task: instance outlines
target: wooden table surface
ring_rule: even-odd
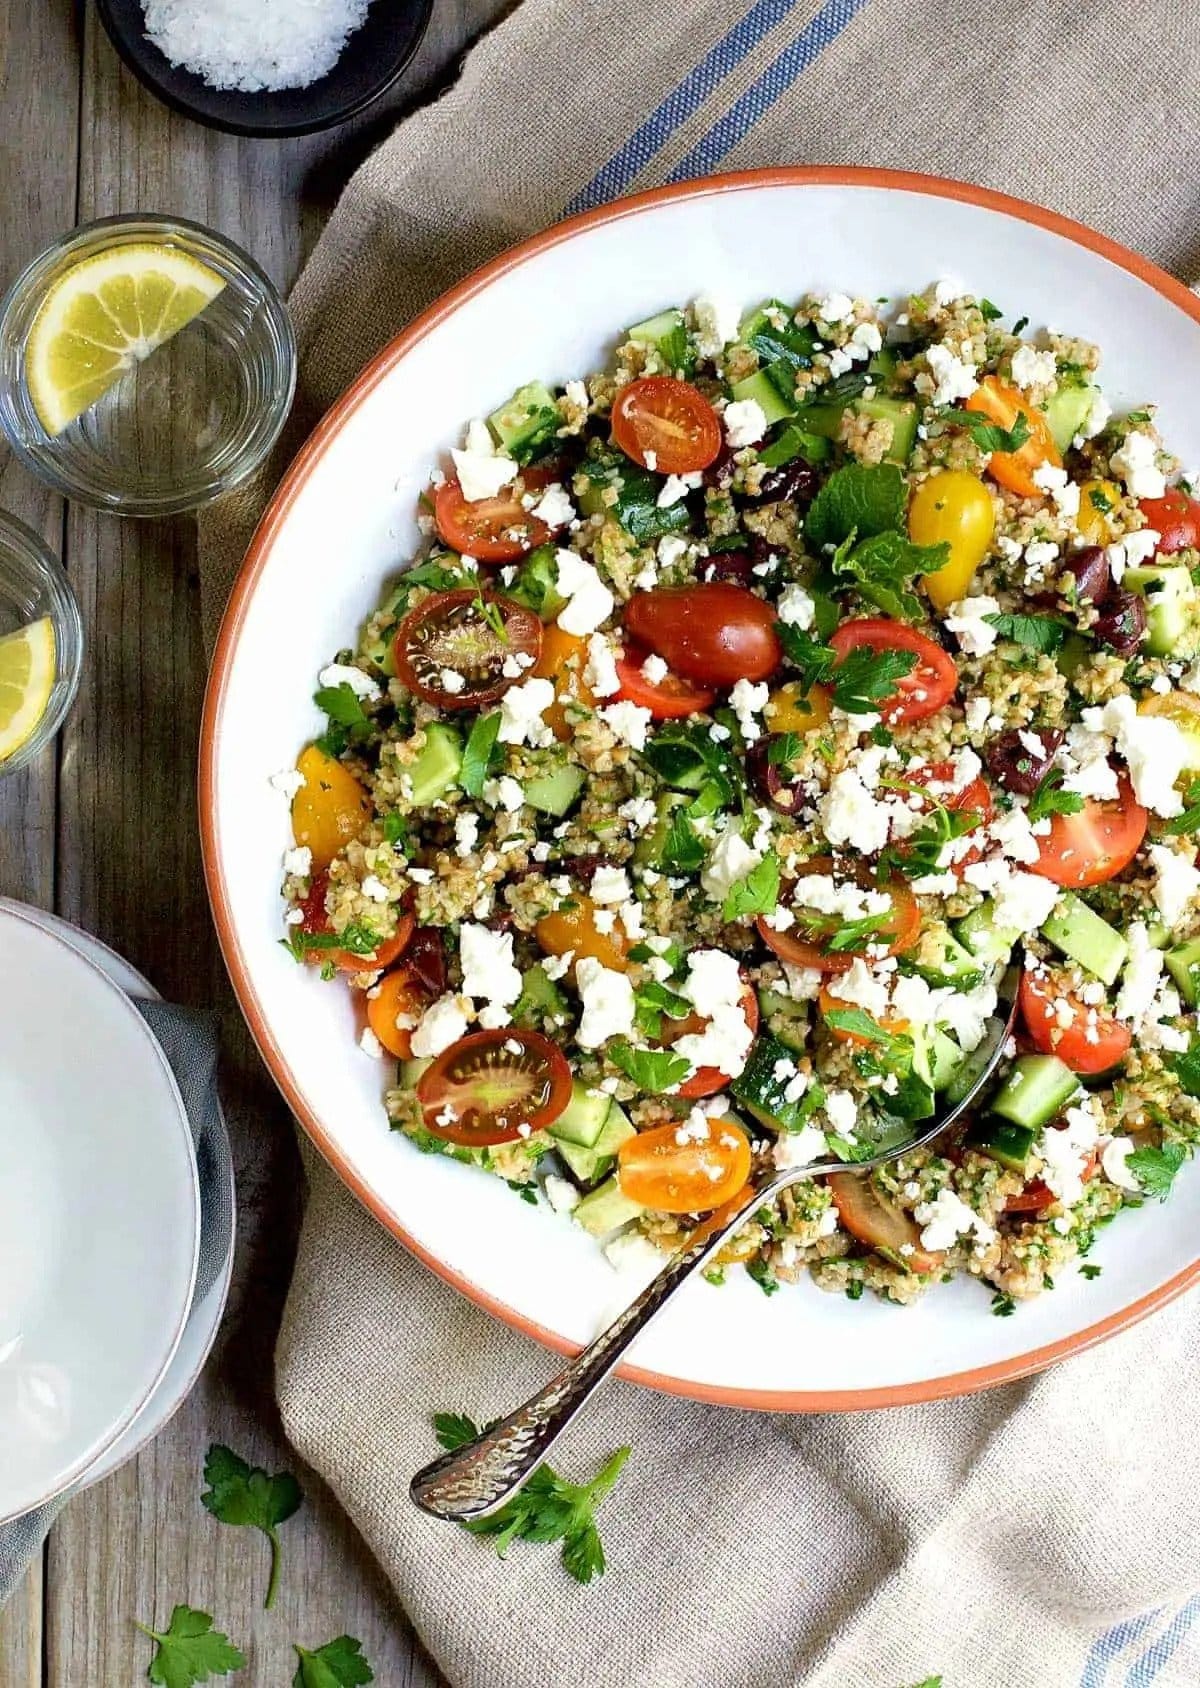
[[[60,743],[28,771],[0,781],[0,892],[59,912],[119,949],[171,1000],[218,1010],[238,1176],[241,1224],[233,1294],[214,1356],[193,1396],[164,1433],[135,1462],[67,1506],[26,1583],[0,1615],[0,1688],[130,1688],[143,1679],[152,1651],[132,1620],[163,1627],[177,1601],[207,1609],[247,1654],[248,1668],[233,1680],[267,1688],[292,1682],[294,1640],[313,1647],[344,1631],[358,1636],[387,1688],[425,1688],[440,1681],[352,1527],[312,1476],[300,1470],[308,1501],[286,1528],[283,1582],[275,1612],[262,1613],[266,1546],[256,1532],[219,1526],[199,1505],[204,1450],[218,1440],[271,1469],[299,1469],[281,1437],[272,1395],[272,1348],[290,1270],[298,1208],[298,1165],[287,1115],[249,1042],[220,962],[203,889],[195,809],[195,755],[204,677],[193,523],[122,521],[63,503],[35,484],[0,448],[0,505],[39,529],[65,560],[81,604],[89,644],[80,696]],[[434,91],[452,71],[465,45],[503,9],[503,0],[439,0],[424,43],[399,92],[355,124],[329,135],[280,142],[229,138],[183,120],[162,107],[121,67],[88,0],[0,0],[0,291],[32,256],[76,223],[119,212],[170,211],[214,226],[247,248],[282,286],[289,287],[350,172],[405,108]]]

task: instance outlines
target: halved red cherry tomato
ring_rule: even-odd
[[[731,1077],[715,1067],[700,1067],[678,1087],[677,1095],[686,1099],[696,1099],[716,1094],[728,1086]],[[683,1036],[703,1034],[710,1022],[706,1017],[693,1013],[678,1021],[664,1014],[662,1042],[668,1047],[673,1047]],[[757,1032],[760,1017],[757,996],[750,983],[743,975],[744,986],[740,1004],[742,1013],[752,1034]]]
[[[416,1095],[422,1106],[425,1128],[443,1139],[471,1147],[490,1146],[512,1141],[551,1124],[564,1111],[571,1097],[572,1079],[569,1065],[559,1049],[548,1038],[531,1031],[511,1027],[470,1033],[434,1059],[417,1082]]]
[[[1145,837],[1149,812],[1135,801],[1128,777],[1120,774],[1118,797],[1111,799],[1088,798],[1077,813],[1053,815],[1049,833],[1038,837],[1039,859],[1029,870],[1065,887],[1080,888],[1102,883],[1118,875],[1132,860]]]
[[[641,670],[651,652],[630,643],[615,663],[620,684],[620,697],[650,710],[655,720],[680,718],[709,709],[714,702],[716,694],[670,671],[660,680],[651,682]]]
[[[490,592],[468,588],[433,594],[418,603],[400,622],[394,640],[393,654],[397,675],[407,688],[444,710],[474,709],[497,700],[516,680],[502,672],[507,659],[523,654],[536,664],[542,644],[542,622],[535,612],[509,599]],[[457,675],[464,681],[460,690],[452,691],[442,682],[445,673]],[[503,623],[503,636],[497,629],[493,618]]]
[[[730,687],[738,680],[763,681],[776,671],[782,659],[774,609],[748,589],[731,583],[718,582],[634,593],[624,609],[624,627],[634,639],[661,656],[675,673],[706,687]]]
[[[1190,497],[1181,488],[1171,488],[1159,499],[1141,500],[1138,505],[1150,528],[1159,533],[1158,552],[1168,554],[1200,546],[1200,500]]]
[[[987,826],[993,818],[995,810],[990,787],[980,775],[958,791],[935,790],[925,807],[931,810],[935,802],[948,810],[965,814],[974,813],[980,817],[971,831],[978,831]],[[927,786],[932,782],[946,785],[954,779],[954,767],[950,761],[940,761],[903,775],[904,783],[916,786]],[[967,866],[981,858],[983,852],[981,846],[973,845],[954,861],[950,870],[959,874]],[[899,852],[903,851],[903,843],[896,846]]]
[[[912,947],[919,935],[921,915],[915,897],[903,880],[897,877],[878,885],[866,865],[858,863],[835,866],[829,857],[817,857],[805,863],[793,885],[801,883],[805,876],[832,874],[839,881],[851,880],[863,889],[879,890],[891,899],[891,910],[879,927],[863,938],[862,944],[846,950],[831,951],[824,947],[821,934],[831,935],[842,922],[840,916],[819,914],[817,910],[797,911],[797,926],[779,932],[768,924],[766,915],[757,918],[756,926],[761,939],[781,960],[797,967],[834,975],[849,970],[855,957],[866,954],[868,946],[886,946],[886,955],[898,954]],[[793,906],[790,895],[781,895],[780,905]],[[809,938],[798,935],[807,930]]]
[[[652,467],[661,474],[686,474],[704,469],[717,458],[723,445],[720,418],[702,394],[691,384],[666,376],[650,376],[633,381],[619,392],[612,408],[612,435],[620,450],[643,467]]]
[[[1003,1211],[1007,1214],[1036,1214],[1054,1204],[1058,1199],[1042,1179],[1037,1178],[1029,1181],[1021,1191],[1006,1200]],[[1100,1150],[1093,1150],[1080,1173],[1081,1182],[1087,1183],[1096,1175],[1100,1165]]]
[[[629,1199],[654,1210],[673,1213],[706,1213],[726,1203],[746,1185],[751,1169],[751,1149],[746,1133],[730,1119],[707,1119],[707,1135],[698,1138],[691,1126],[674,1122],[640,1133],[624,1142],[618,1150],[618,1177],[620,1188]]]
[[[552,529],[523,506],[515,482],[492,498],[470,501],[465,498],[458,480],[452,476],[436,489],[434,496],[435,524],[444,543],[453,550],[483,562],[500,563],[516,561],[549,539]],[[527,469],[519,479],[526,493],[538,493],[550,477]]]
[[[1030,405],[1017,389],[1002,382],[996,376],[986,376],[966,402],[966,409],[983,414],[991,421],[1008,430],[1013,428],[1019,416],[1023,417],[1028,431],[1025,441],[1016,452],[994,452],[989,459],[985,472],[1000,485],[1022,497],[1039,498],[1045,495],[1033,479],[1034,472],[1046,465],[1060,467],[1062,460],[1044,413]]]
[[[906,726],[935,713],[952,697],[957,683],[957,672],[953,660],[932,639],[912,628],[888,618],[867,618],[842,624],[828,641],[843,661],[852,650],[865,646],[877,652],[894,651],[912,653],[917,659],[913,668],[898,681],[896,693],[880,706],[881,717],[888,726]]]
[[[402,955],[413,933],[415,922],[410,912],[400,912],[394,935],[381,941],[375,950],[368,954],[358,954],[346,949],[316,946],[306,950],[305,959],[323,965],[329,961],[340,971],[351,973],[370,972],[391,967]],[[326,908],[329,879],[328,872],[321,872],[312,879],[308,894],[300,905],[304,918],[299,930],[307,936],[323,938],[332,935],[333,931]]]
[[[841,1223],[856,1239],[885,1256],[892,1263],[916,1274],[928,1274],[941,1268],[943,1256],[923,1249],[920,1231],[913,1219],[878,1188],[869,1174],[833,1173],[828,1176],[828,1184]]]
[[[1022,977],[1019,994],[1020,1009],[1030,1041],[1041,1053],[1055,1055],[1075,1073],[1086,1074],[1102,1073],[1122,1061],[1132,1045],[1130,1029],[1101,1009],[1088,1007],[1062,987],[1060,974],[1026,970]]]

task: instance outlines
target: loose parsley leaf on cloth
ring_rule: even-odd
[[[1030,796],[1026,814],[1031,824],[1058,814],[1068,815],[1080,812],[1083,807],[1083,797],[1079,794],[1061,789],[1065,777],[1062,768],[1051,767]]]
[[[372,1668],[362,1653],[361,1641],[344,1634],[312,1652],[296,1644],[295,1649],[300,1661],[293,1683],[293,1688],[361,1688],[375,1680]]]
[[[983,618],[996,630],[999,637],[1011,640],[1043,653],[1052,654],[1060,648],[1067,633],[1066,623],[1049,616],[994,613]]]
[[[147,1673],[150,1682],[162,1688],[191,1688],[245,1667],[246,1660],[243,1654],[230,1643],[226,1635],[213,1629],[213,1618],[208,1614],[183,1605],[176,1605],[166,1632],[157,1632],[137,1621],[136,1627],[159,1645]]]
[[[252,1467],[228,1448],[220,1444],[209,1447],[203,1474],[209,1487],[201,1496],[202,1504],[221,1522],[229,1525],[255,1527],[265,1534],[271,1547],[271,1567],[264,1606],[269,1609],[274,1603],[279,1578],[280,1548],[277,1526],[293,1516],[302,1503],[303,1495],[295,1478],[287,1472],[270,1476],[260,1468]]]
[[[777,907],[781,877],[781,863],[774,851],[769,851],[746,875],[730,884],[725,896],[722,913],[723,919],[728,922],[747,916],[770,913]]]
[[[826,546],[839,546],[853,533],[860,541],[886,533],[901,533],[906,505],[906,483],[900,467],[890,464],[869,465],[847,464],[828,477],[811,504],[805,520],[805,537],[816,552]]]
[[[937,419],[965,428],[981,452],[1008,454],[1018,451],[1029,439],[1031,430],[1028,420],[1023,413],[1018,413],[1012,429],[1006,429],[990,421],[982,413],[951,406],[941,406],[935,412]]]
[[[516,1539],[544,1542],[562,1540],[562,1565],[578,1582],[586,1584],[606,1569],[605,1556],[595,1521],[595,1511],[612,1488],[630,1452],[630,1447],[617,1448],[594,1478],[585,1485],[571,1484],[547,1466],[540,1466],[512,1499],[487,1518],[464,1522],[463,1527],[478,1535],[495,1536],[498,1555],[503,1558],[510,1543]],[[480,1434],[480,1428],[463,1415],[434,1414],[434,1427],[441,1445],[451,1451]]]
[[[911,1688],[943,1688],[943,1678],[939,1675],[929,1677],[920,1683],[913,1684]],[[993,317],[987,317],[986,320],[992,320],[1002,314],[992,306]],[[987,305],[988,301],[982,301],[980,306]]]
[[[1145,1194],[1163,1200],[1170,1191],[1175,1177],[1187,1157],[1186,1151],[1182,1145],[1172,1142],[1157,1148],[1147,1146],[1136,1149],[1128,1157],[1126,1164],[1137,1178]]]
[[[661,1094],[683,1082],[691,1070],[690,1064],[685,1057],[667,1051],[641,1050],[622,1040],[608,1046],[606,1054],[640,1089],[652,1094]]]
[[[464,751],[458,782],[464,793],[473,798],[478,798],[496,758],[494,754],[501,717],[498,710],[478,717],[472,726]]]

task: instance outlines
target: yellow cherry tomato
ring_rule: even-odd
[[[1186,771],[1200,771],[1200,697],[1183,690],[1174,690],[1165,694],[1149,693],[1138,703],[1138,714],[1156,716],[1170,720],[1184,736],[1188,747],[1183,766]]]
[[[585,956],[594,958],[607,968],[624,972],[628,965],[626,953],[627,939],[619,923],[615,923],[611,931],[601,931],[596,924],[597,907],[585,894],[572,894],[568,906],[546,915],[536,923],[535,934],[538,943],[547,954],[558,956],[573,952],[573,965]]]
[[[823,727],[830,719],[831,695],[828,689],[821,685],[815,685],[806,693],[800,682],[788,682],[771,693],[765,708],[764,715],[769,730],[774,733],[803,733],[811,729]]]
[[[572,735],[573,728],[567,717],[565,705],[573,701],[591,709],[595,701],[594,694],[583,677],[588,655],[588,638],[566,632],[553,621],[544,627],[539,660],[531,671],[532,676],[551,680],[555,688],[555,700],[544,713],[544,719],[559,741],[567,741]]]
[[[721,1206],[742,1190],[751,1175],[752,1157],[748,1135],[736,1121],[708,1117],[703,1138],[689,1125],[687,1132],[681,1132],[676,1122],[641,1131],[621,1144],[618,1153],[618,1180],[621,1191],[632,1200],[658,1211],[676,1213],[708,1212]]]
[[[1092,545],[1106,545],[1114,540],[1114,532],[1109,511],[1115,508],[1122,495],[1119,487],[1112,480],[1090,479],[1080,485],[1080,502],[1077,523],[1080,534]]]
[[[347,842],[362,832],[370,817],[371,805],[368,793],[338,760],[327,755],[313,743],[302,752],[295,765],[306,781],[293,800],[292,821],[295,843],[311,849],[313,873],[325,870]]]
[[[981,478],[963,469],[937,471],[922,482],[912,497],[908,517],[909,535],[916,545],[949,544],[949,558],[943,567],[924,577],[925,590],[936,607],[943,610],[964,597],[973,576],[987,552],[994,531],[995,519],[992,497]]]

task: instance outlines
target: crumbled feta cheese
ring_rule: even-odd
[[[603,1252],[608,1262],[630,1288],[643,1288],[659,1273],[667,1257],[639,1230],[627,1230],[619,1233],[603,1245]]]
[[[682,499],[701,482],[701,476],[697,473],[684,476],[673,474],[668,475],[657,497],[657,505],[661,508],[666,508],[676,503]]]
[[[666,677],[669,671],[668,665],[661,656],[653,652],[646,657],[641,666],[641,673],[648,682],[655,685],[660,684]]]
[[[740,320],[740,309],[731,299],[702,295],[693,302],[693,313],[696,329],[696,347],[699,357],[716,361],[725,347],[737,338]]]
[[[380,904],[386,904],[389,900],[389,891],[377,875],[372,873],[365,876],[361,885],[362,894],[369,899]]]
[[[464,499],[469,503],[494,497],[517,476],[520,467],[510,457],[497,454],[490,433],[485,424],[476,420],[469,426],[465,450],[451,449],[451,455]]]
[[[596,697],[609,697],[619,693],[620,682],[616,666],[617,649],[605,633],[596,631],[591,633],[588,644],[588,655],[583,674],[584,682]]]
[[[991,700],[985,695],[976,695],[968,698],[964,711],[964,723],[967,729],[973,736],[984,732],[991,709]]]
[[[1161,534],[1154,529],[1145,528],[1129,534],[1105,547],[1105,555],[1113,580],[1119,584],[1127,568],[1136,567],[1153,559],[1161,539]]]
[[[321,670],[318,677],[320,685],[327,688],[336,688],[341,685],[347,685],[359,700],[377,699],[382,694],[379,685],[360,669],[355,666],[337,663],[331,663]]]
[[[560,1213],[570,1213],[577,1205],[581,1198],[580,1193],[570,1181],[550,1172],[545,1178],[543,1186],[548,1202],[554,1211]]]
[[[850,320],[854,314],[854,303],[847,294],[834,292],[817,301],[816,312],[818,320],[830,325]]]
[[[573,962],[575,954],[574,950],[569,950],[558,956],[547,956],[543,958],[540,965],[547,978],[555,982],[565,975]]]
[[[1032,477],[1034,484],[1050,498],[1059,514],[1069,523],[1073,523],[1078,514],[1080,505],[1080,487],[1071,481],[1065,469],[1048,463],[1034,470]]]
[[[996,644],[997,631],[985,618],[999,613],[1000,607],[998,600],[988,595],[976,595],[951,605],[944,618],[945,627],[955,635],[962,649],[969,655],[984,655]]]
[[[1111,735],[1128,768],[1135,796],[1140,803],[1166,818],[1181,814],[1184,805],[1175,784],[1187,762],[1190,749],[1188,740],[1176,724],[1165,716],[1138,715],[1135,700],[1126,693],[1109,700],[1103,707],[1082,710],[1082,724],[1091,731]]]
[[[553,529],[567,526],[575,519],[577,513],[571,500],[560,482],[553,482],[545,490],[540,499],[533,507],[532,515]]]
[[[460,931],[460,957],[463,973],[463,990],[467,995],[507,1007],[519,998],[522,987],[521,973],[514,963],[514,942],[512,934],[493,930],[482,925],[464,922]]]
[[[961,299],[968,297],[968,292],[963,283],[945,277],[936,283],[934,289],[934,301],[937,306],[944,308],[957,302]]]
[[[674,1051],[686,1058],[694,1068],[713,1067],[732,1079],[742,1072],[755,1034],[746,1018],[743,1005],[745,986],[736,957],[716,949],[700,949],[688,955],[688,975],[679,992],[708,1021],[701,1033],[680,1036],[673,1046]]]
[[[872,322],[863,322],[856,325],[852,332],[846,348],[856,362],[869,357],[880,350],[882,346],[882,335],[877,325]]]
[[[1200,891],[1200,873],[1189,856],[1181,854],[1164,844],[1159,843],[1149,846],[1148,855],[1156,876],[1152,891],[1154,903],[1163,920],[1170,928],[1182,921],[1189,906]]]
[[[441,668],[439,676],[441,689],[451,695],[457,695],[463,691],[466,683],[465,678],[460,672],[451,668]]]
[[[674,567],[686,558],[691,548],[688,540],[679,535],[669,534],[659,540],[656,552],[657,561],[664,568]]]
[[[1040,928],[1049,917],[1060,895],[1060,888],[1052,881],[1038,875],[1014,870],[996,886],[994,894],[994,920],[998,928],[1014,930],[1023,935]]]
[[[957,356],[944,345],[935,344],[926,349],[926,359],[935,383],[932,399],[936,405],[948,405],[969,397],[978,387],[978,379],[975,367]]]
[[[851,1143],[855,1141],[855,1129],[858,1117],[857,1105],[851,1092],[844,1089],[832,1089],[827,1092],[824,1107],[824,1111],[831,1127],[835,1133]]]
[[[461,858],[465,858],[475,849],[478,839],[480,824],[479,816],[470,810],[456,815],[454,826],[456,843],[456,854]]]
[[[1094,437],[1104,429],[1111,418],[1112,412],[1110,404],[1099,389],[1094,389],[1094,393],[1086,416],[1080,430],[1080,437],[1085,440]]]
[[[620,742],[635,750],[645,749],[648,728],[653,717],[651,711],[630,701],[623,700],[617,703],[601,708],[599,714]]]
[[[767,427],[766,415],[759,403],[753,399],[730,402],[724,409],[723,420],[728,444],[736,450],[751,445],[762,439]]]
[[[363,1028],[359,1038],[359,1045],[365,1054],[374,1058],[381,1058],[385,1053],[383,1046],[370,1026]]]
[[[1079,1104],[1067,1109],[1061,1126],[1046,1128],[1037,1145],[1037,1151],[1044,1162],[1041,1175],[1048,1188],[1067,1207],[1072,1206],[1082,1198],[1084,1192],[1083,1173],[1099,1139],[1097,1122],[1090,1098],[1085,1097]]]
[[[285,851],[283,858],[283,870],[285,874],[300,877],[307,877],[310,873],[312,865],[312,850],[306,846],[296,846]]]
[[[635,1023],[635,1003],[632,983],[626,974],[605,967],[592,956],[580,957],[574,973],[583,1011],[576,1037],[580,1047],[591,1049],[599,1048],[611,1038],[632,1035]]]
[[[656,818],[657,808],[653,798],[647,797],[630,798],[619,806],[618,814],[629,823],[629,831],[636,833],[640,833],[650,826]]]
[[[1139,1182],[1128,1166],[1128,1159],[1135,1149],[1135,1142],[1127,1136],[1117,1136],[1110,1139],[1101,1152],[1101,1167],[1106,1178],[1117,1187],[1135,1193],[1140,1191]]]
[[[1166,489],[1165,476],[1157,466],[1158,447],[1151,435],[1139,429],[1134,429],[1128,433],[1121,445],[1111,456],[1110,465],[1113,472],[1123,480],[1131,497],[1135,499],[1156,499],[1162,497]]]
[[[1059,555],[1059,545],[1050,542],[1037,540],[1029,544],[1024,551],[1024,571],[1025,583],[1030,586],[1040,585],[1044,580],[1046,572],[1054,563]]]
[[[419,1057],[429,1057],[438,1055],[466,1034],[469,1022],[465,1008],[467,998],[448,993],[440,997],[427,1008],[412,1036],[412,1055]]]
[[[594,872],[589,889],[591,899],[594,904],[610,905],[623,903],[631,897],[631,889],[627,873],[624,868],[602,864]]]
[[[769,698],[769,688],[766,682],[755,684],[741,677],[732,688],[729,701],[736,717],[744,739],[748,745],[756,742],[761,735],[761,727],[756,717],[764,709]]]
[[[776,605],[776,609],[779,619],[786,624],[795,626],[802,630],[807,630],[812,626],[815,613],[815,603],[810,593],[799,583],[789,583],[781,591]]]
[[[786,1170],[811,1165],[827,1156],[828,1150],[824,1133],[818,1128],[808,1123],[798,1131],[781,1131],[773,1149],[773,1161],[777,1170]]]
[[[282,794],[290,802],[306,784],[306,777],[297,768],[285,768],[270,776],[269,783],[271,787]]]
[[[482,788],[483,799],[494,807],[502,808],[506,813],[516,813],[524,804],[524,790],[520,783],[510,775],[504,775],[497,779],[486,781]]]
[[[940,1191],[935,1199],[919,1204],[914,1211],[914,1218],[921,1227],[921,1246],[933,1252],[942,1252],[953,1248],[959,1239],[974,1234],[977,1247],[982,1248],[995,1241],[996,1231],[953,1191],[947,1188]]]
[[[560,548],[556,551],[557,591],[568,600],[557,618],[557,624],[566,632],[581,636],[595,632],[611,614],[615,603],[614,595],[601,579],[595,567],[572,551]]]
[[[752,848],[743,837],[738,823],[730,821],[722,831],[701,875],[701,886],[714,901],[721,902],[733,884],[747,875],[762,859],[761,854]]]
[[[855,957],[846,972],[830,976],[826,987],[830,995],[843,1002],[860,1007],[877,1021],[887,1014],[889,1007],[889,986],[886,979],[876,976],[862,957]]]
[[[564,392],[567,403],[574,408],[581,408],[586,410],[589,402],[587,390],[583,381],[576,379],[566,381]]]
[[[886,805],[879,803],[867,789],[855,768],[850,766],[837,774],[818,807],[823,830],[828,841],[836,846],[851,844],[864,855],[875,854],[887,844],[889,833],[889,811]]]
[[[1164,955],[1150,941],[1144,921],[1134,920],[1127,929],[1128,955],[1114,1009],[1116,1017],[1140,1027],[1152,1010],[1164,969]]]
[[[1053,351],[1039,349],[1023,344],[1018,349],[1012,358],[1012,378],[1015,385],[1025,390],[1041,386],[1048,386],[1056,380],[1057,366]]]
[[[555,700],[555,690],[551,680],[535,677],[509,688],[500,700],[500,723],[497,736],[500,743],[518,744],[527,743],[535,747],[546,747],[554,742],[554,734],[541,718]]]
[[[524,672],[535,664],[535,658],[528,652],[519,651],[507,653],[502,662],[501,671],[504,678],[511,679],[519,679]]]

